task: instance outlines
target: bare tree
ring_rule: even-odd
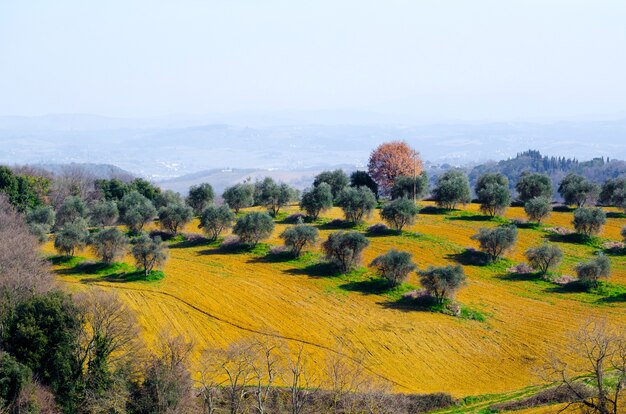
[[[623,333],[609,327],[605,320],[590,320],[585,322],[579,331],[572,336],[569,354],[562,356],[551,356],[545,370],[549,379],[557,381],[567,388],[576,396],[576,400],[568,404],[561,412],[573,405],[580,406],[585,413],[616,414],[623,411],[620,402],[622,392],[626,386],[626,338]],[[594,391],[588,394],[582,393],[580,385],[583,378],[588,380]]]
[[[290,383],[289,387],[291,404],[291,414],[302,414],[306,405],[310,403],[319,390],[320,386],[315,373],[310,368],[308,364],[308,356],[302,343],[296,353],[289,358],[288,367],[290,377]]]
[[[254,350],[255,357],[252,362],[252,369],[254,373],[256,404],[256,410],[261,414],[267,413],[267,402],[274,388],[274,383],[280,373],[280,366],[281,360],[279,352],[283,346],[274,336],[267,335],[262,338],[255,341]]]
[[[43,293],[50,290],[54,287],[54,281],[48,270],[48,265],[42,258],[39,251],[39,244],[36,238],[30,234],[28,227],[21,216],[8,201],[4,195],[0,194],[0,314],[9,309],[19,301],[37,293]],[[0,318],[0,337],[3,333],[2,318]]]
[[[199,390],[198,395],[202,404],[204,414],[212,414],[216,411],[217,405],[221,398],[224,381],[219,379],[222,374],[218,356],[213,349],[204,352],[201,358],[201,368],[199,372],[198,387]]]
[[[229,413],[234,414],[242,412],[245,399],[250,393],[255,374],[253,367],[254,353],[254,342],[247,338],[230,344],[226,349],[209,350],[208,354],[214,361],[212,363],[219,367],[219,374],[225,375],[225,379],[222,383],[229,409]]]

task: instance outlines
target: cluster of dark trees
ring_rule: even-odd
[[[558,188],[558,184],[567,174],[574,174],[583,176],[591,182],[601,183],[626,174],[626,162],[607,158],[595,158],[591,160],[582,162],[577,160],[563,157],[551,157],[545,156],[534,150],[530,150],[518,154],[513,158],[496,162],[485,163],[474,167],[468,171],[470,181],[473,185],[479,177],[486,173],[501,173],[510,181],[512,189],[522,173],[527,172],[541,173],[548,176],[554,188]],[[556,191],[550,196],[557,197]]]

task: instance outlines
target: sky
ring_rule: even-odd
[[[111,0],[94,2],[81,0],[0,0],[0,115],[35,115],[69,113],[84,113],[126,117],[227,113],[299,111],[357,111],[402,114],[415,121],[466,120],[470,121],[556,119],[583,119],[600,116],[626,116],[626,2],[622,0],[579,1],[575,0],[471,0],[392,0],[378,1],[356,0],[309,1],[291,0]]]

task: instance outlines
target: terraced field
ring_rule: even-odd
[[[369,269],[361,269],[344,276],[334,275],[316,250],[297,260],[286,260],[267,254],[267,245],[260,245],[251,252],[229,253],[215,245],[182,242],[170,244],[170,257],[164,269],[166,278],[155,282],[120,282],[96,275],[70,273],[59,267],[59,279],[71,289],[87,289],[95,286],[115,291],[137,312],[148,343],[152,343],[161,331],[181,334],[193,340],[198,352],[209,346],[224,346],[243,337],[268,334],[283,337],[292,347],[303,343],[312,355],[312,364],[323,365],[328,353],[340,351],[360,358],[370,372],[392,383],[395,392],[449,392],[456,397],[509,392],[542,383],[535,371],[548,352],[562,350],[568,344],[568,333],[587,317],[606,315],[613,324],[626,324],[626,260],[624,255],[611,255],[613,272],[606,295],[569,292],[552,283],[507,274],[506,268],[523,260],[523,251],[551,236],[544,227],[560,226],[571,228],[572,212],[554,212],[543,228],[520,227],[517,246],[502,263],[486,266],[466,264],[465,248],[478,246],[470,238],[480,226],[496,226],[498,222],[481,217],[475,205],[468,205],[465,209],[451,213],[420,214],[417,223],[401,235],[373,237],[364,255],[364,264],[393,247],[411,252],[419,267],[462,262],[469,281],[457,298],[466,307],[484,316],[484,321],[457,318],[407,307],[400,300],[401,293],[419,285],[416,274],[411,275],[407,286],[392,292],[385,291]],[[572,243],[562,238],[553,239],[565,252],[566,257],[557,272],[574,275],[573,266],[578,262],[590,258],[597,247]],[[626,224],[626,217],[613,212],[599,237],[609,240],[620,240],[620,228]],[[278,223],[271,239],[266,241],[270,245],[281,244],[278,235],[288,224]],[[525,217],[522,208],[510,208],[505,215],[509,219]],[[319,224],[322,239],[334,229],[327,224]],[[322,216],[327,219],[341,217],[341,210],[335,209]],[[199,233],[196,221],[185,228],[186,233]],[[367,222],[371,224],[381,221],[377,211]],[[45,253],[52,254],[52,246],[47,244]],[[88,251],[80,255],[89,258]]]

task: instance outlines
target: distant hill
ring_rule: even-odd
[[[90,176],[96,179],[110,179],[117,178],[126,181],[132,180],[137,175],[111,164],[79,163],[69,163],[65,164],[59,163],[57,164],[32,164],[31,167],[43,170],[56,175],[66,174],[72,172],[79,172]]]
[[[324,168],[341,163],[362,168],[372,150],[380,143],[391,140],[404,140],[419,151],[424,159],[436,164],[448,163],[458,166],[508,158],[530,147],[545,153],[585,159],[609,156],[626,160],[626,119],[578,122],[532,123],[512,122],[419,124],[386,122],[355,124],[346,113],[346,118],[337,117],[332,124],[321,124],[322,118],[296,119],[290,124],[268,116],[262,125],[251,123],[256,117],[221,119],[208,117],[172,119],[168,118],[128,119],[80,115],[53,115],[42,117],[0,117],[0,163],[20,164],[85,162],[116,165],[145,177],[164,180],[203,170],[232,167],[288,170],[293,169]]]

